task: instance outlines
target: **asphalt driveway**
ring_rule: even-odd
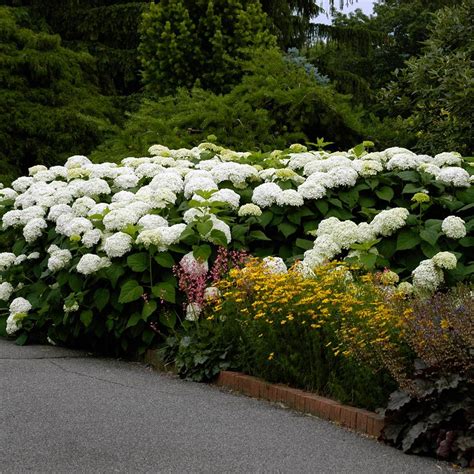
[[[260,401],[224,392],[215,387],[184,381],[155,372],[142,364],[92,357],[85,353],[47,346],[18,346],[0,338],[0,473],[44,472],[49,473],[169,472],[174,473],[280,472],[285,473],[411,473],[416,474],[450,472],[449,466],[431,459],[410,456],[317,418],[300,414]]]

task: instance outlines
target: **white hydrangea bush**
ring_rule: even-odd
[[[71,338],[119,339],[121,349],[126,350],[133,339],[146,347],[158,333],[152,327],[167,311],[181,312],[182,319],[197,319],[200,313],[192,306],[182,306],[172,266],[192,267],[195,272],[208,272],[217,246],[244,249],[265,259],[271,273],[282,273],[297,260],[304,275],[311,278],[316,267],[334,259],[356,261],[369,269],[390,268],[399,274],[401,288],[435,290],[442,285],[473,278],[473,211],[472,167],[457,153],[445,152],[432,157],[397,147],[378,152],[368,152],[359,146],[345,152],[310,151],[301,144],[264,154],[229,150],[208,142],[194,148],[173,150],[161,145],[153,145],[147,157],[127,157],[119,163],[92,163],[86,156],[71,156],[63,166],[35,166],[8,187],[0,187],[0,242],[6,242],[0,253],[0,319],[10,335],[36,328],[55,341]]]

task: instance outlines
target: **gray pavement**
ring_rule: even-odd
[[[317,418],[296,413],[268,403],[228,393],[211,386],[184,381],[155,372],[141,364],[93,357],[85,353],[47,346],[32,346],[18,347],[0,338],[0,473],[44,472],[49,473],[127,473],[158,472],[185,473],[270,472],[293,473],[429,473],[452,472],[448,466],[430,459],[410,456]]]

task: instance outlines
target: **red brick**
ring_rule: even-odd
[[[322,399],[321,404],[321,415],[320,413],[321,418],[323,418],[327,420],[331,420],[331,416],[333,408],[336,405],[340,405],[336,402],[332,401],[329,399]]]
[[[260,380],[253,378],[252,379],[250,383],[250,396],[254,397],[255,398],[259,398],[260,396],[260,387],[261,383]]]
[[[371,414],[368,418],[368,434],[376,438],[379,438],[383,429],[385,424],[385,420],[383,416],[376,414]]]
[[[357,417],[358,409],[356,408],[350,407],[350,428],[356,430],[357,428]]]
[[[351,428],[351,417],[352,411],[351,407],[348,407],[343,405],[341,406],[340,415],[340,423],[344,426]]]
[[[270,395],[270,390],[271,384],[270,384],[266,382],[262,381],[260,382],[259,397],[266,400],[271,400]]]
[[[277,402],[277,393],[278,389],[275,384],[270,384],[268,392],[269,401],[276,402]]]
[[[319,416],[321,412],[321,401],[320,397],[311,394],[305,397],[305,411],[314,415]]]
[[[287,387],[286,387],[282,385],[277,385],[276,388],[276,397],[275,401],[280,403],[287,404],[287,398],[288,396]]]
[[[233,388],[233,384],[235,375],[233,372],[226,371],[222,371],[219,375],[216,383],[220,386],[224,386],[228,387]]]
[[[299,411],[304,412],[305,410],[305,406],[306,392],[301,391],[296,397],[295,406],[294,408],[298,410]]]
[[[367,433],[368,427],[368,416],[372,414],[371,413],[366,411],[367,410],[358,409],[357,414],[356,430],[361,433]]]
[[[341,421],[341,406],[340,404],[336,404],[332,405],[331,403],[330,412],[330,420],[340,423]]]
[[[244,376],[240,376],[241,386],[241,391],[245,394],[251,396],[252,393],[253,377],[246,375],[242,375]]]
[[[287,405],[292,408],[296,408],[297,406],[299,397],[304,393],[298,389],[288,388],[286,389],[287,395]]]

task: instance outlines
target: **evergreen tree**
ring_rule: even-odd
[[[139,63],[137,52],[139,41],[138,29],[142,13],[150,0],[42,0],[3,0],[8,5],[29,7],[32,15],[46,22],[51,33],[59,34],[63,41],[64,46],[76,50],[87,51],[96,59],[97,69],[101,88],[104,93],[112,95],[125,95],[138,91],[140,87]]]
[[[259,2],[235,0],[162,0],[159,4],[152,3],[148,11],[144,11],[141,29],[141,42],[139,48],[144,83],[149,91],[164,95],[171,93],[179,87],[192,87],[197,81],[203,88],[219,92],[228,90],[239,81],[242,73],[238,63],[248,55],[248,49],[255,47],[269,47],[275,45],[275,38],[267,31],[268,21],[260,6]]]
[[[474,116],[474,43],[472,39],[474,35],[474,3],[470,0],[464,0],[458,5],[438,11],[430,28],[428,38],[425,42],[420,56],[411,58],[396,77],[396,81],[392,81],[384,92],[381,107],[387,115],[397,117],[394,123],[402,135],[415,138],[411,145],[419,151],[432,154],[447,150],[453,150],[469,156],[474,152],[474,128],[472,120]]]
[[[9,173],[27,172],[27,167],[41,163],[48,165],[57,163],[71,154],[87,153],[103,139],[112,128],[111,119],[116,112],[112,106],[110,98],[101,96],[95,82],[96,74],[93,58],[87,53],[71,51],[61,45],[61,38],[57,35],[51,35],[37,28],[26,9],[20,8],[0,7],[0,108],[2,115],[0,126],[0,162],[2,166],[0,181]]]

